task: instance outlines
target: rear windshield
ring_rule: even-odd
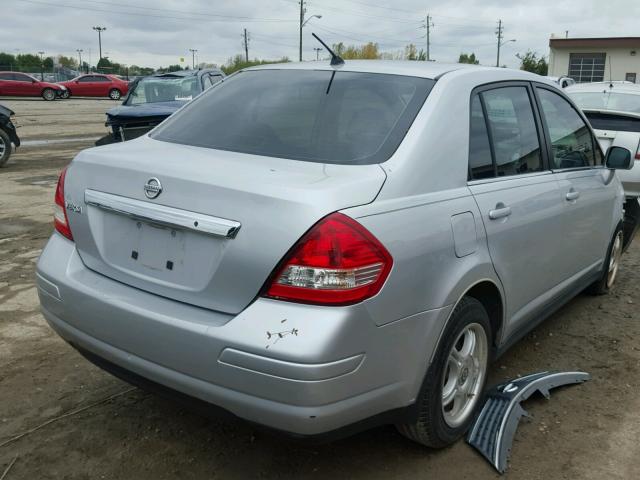
[[[613,114],[590,112],[584,112],[594,129],[633,132],[640,132],[640,118],[634,118]]]
[[[401,142],[435,82],[429,79],[385,74],[299,70],[259,70],[242,72],[226,80],[200,97],[161,125],[151,136],[157,140],[222,150],[324,163],[345,164],[368,164],[384,162],[391,156]]]
[[[198,80],[197,76],[181,77],[162,76],[164,77],[148,77],[140,79],[128,96],[125,105],[131,105],[175,101],[189,101],[200,93],[201,90],[198,84]]]
[[[581,109],[604,110],[610,110],[627,112],[640,113],[640,94],[631,94],[619,93],[607,91],[601,92],[570,92],[569,95]]]

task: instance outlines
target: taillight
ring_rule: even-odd
[[[366,229],[360,224],[344,214],[333,213],[321,220],[298,241],[276,269],[265,287],[263,295],[272,298],[296,302],[323,305],[348,305],[360,302],[377,294],[383,285],[391,269],[393,261],[391,256],[384,246]]]
[[[73,240],[73,237],[70,229],[66,210],[64,190],[64,186],[67,168],[65,167],[60,174],[57,185],[55,194],[54,217],[54,225],[56,230],[68,239]]]

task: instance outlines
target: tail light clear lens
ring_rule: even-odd
[[[277,268],[264,289],[263,296],[283,300],[321,305],[348,305],[360,302],[377,294],[383,285],[391,269],[393,261],[391,256],[384,246],[366,229],[356,221],[345,215],[338,213],[334,213],[321,220],[297,242]]]
[[[57,185],[55,194],[54,217],[54,227],[58,232],[70,240],[73,240],[73,236],[70,229],[66,211],[64,189],[64,185],[66,176],[67,168],[65,167],[60,174]]]

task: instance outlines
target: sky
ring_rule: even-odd
[[[0,0],[1,23],[0,34],[0,51],[14,54],[44,51],[46,55],[64,55],[77,57],[76,49],[83,49],[83,59],[95,64],[98,59],[98,35],[91,27],[102,26],[108,28],[102,35],[103,55],[119,63],[155,67],[184,62],[183,67],[192,60],[190,49],[198,49],[196,62],[224,64],[229,57],[243,52],[242,33],[245,27],[249,33],[249,57],[263,59],[298,58],[299,0]],[[436,0],[307,0],[305,17],[321,15],[320,19],[312,18],[303,29],[303,59],[315,60],[318,43],[310,36],[313,31],[327,43],[363,44],[370,41],[378,43],[380,50],[391,53],[400,52],[410,42],[426,50],[426,17],[431,17],[431,59],[444,62],[455,62],[461,52],[475,53],[481,64],[495,65],[497,45],[496,31],[499,18],[504,22],[504,41],[515,40],[502,46],[501,64],[518,68],[517,54],[532,50],[548,56],[548,40],[552,34],[563,37],[568,29],[569,37],[639,36],[640,0]]]

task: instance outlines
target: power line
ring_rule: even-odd
[[[357,4],[370,7],[382,9],[393,11],[403,12],[413,14],[419,14],[419,12],[410,10],[402,9],[394,6],[394,7],[383,6],[381,5],[377,5],[370,3],[354,0],[342,0],[351,3]]]
[[[355,16],[358,16],[364,18],[381,19],[389,22],[406,23],[421,23],[423,20],[412,20],[393,17],[384,16],[372,14],[368,14],[364,12],[353,10],[336,7],[332,7],[323,5],[319,5],[315,7],[319,10],[326,9],[326,10],[344,13]],[[294,0],[281,0],[291,3],[298,3],[298,1]]]
[[[287,19],[272,19],[244,17],[232,17],[212,18],[206,19],[200,18],[204,15],[199,15],[196,17],[177,17],[174,15],[162,15],[147,13],[140,13],[125,11],[125,15],[159,18],[197,22],[230,22],[234,21],[251,22],[272,22],[276,23],[291,22],[295,20]],[[57,7],[63,7],[69,9],[93,11],[114,14],[113,10],[108,10],[84,6],[73,5],[58,3],[54,3],[41,0],[16,0],[19,1],[39,5],[43,5]],[[127,7],[128,5],[123,5]]]

